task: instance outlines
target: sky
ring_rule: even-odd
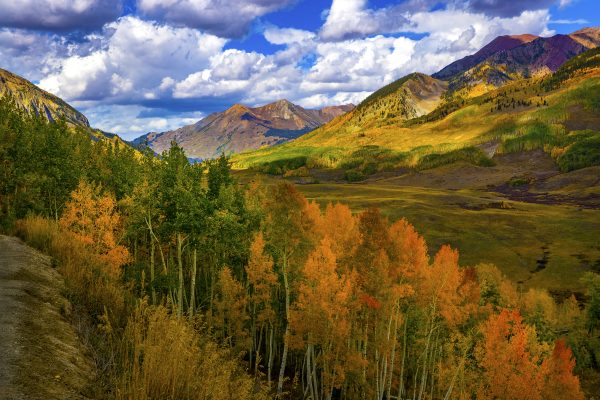
[[[193,123],[212,112],[221,111],[236,103],[257,106],[284,98],[309,109],[352,102],[357,104],[373,91],[411,72],[433,73],[455,60],[473,53],[499,35],[528,33],[543,36],[572,32],[584,27],[600,25],[600,2],[596,0],[449,0],[24,0],[0,0],[0,67],[20,75],[67,101],[87,116],[92,126],[131,139],[151,131],[165,131]]]

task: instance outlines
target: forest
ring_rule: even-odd
[[[2,232],[15,234],[54,258],[66,282],[75,315],[86,322],[78,332],[93,354],[96,376],[87,396],[93,398],[144,399],[490,399],[582,399],[597,388],[600,372],[600,276],[591,272],[585,275],[586,299],[555,299],[542,289],[521,291],[492,264],[460,265],[459,248],[428,248],[423,238],[405,218],[390,222],[378,209],[353,210],[341,203],[322,205],[307,200],[291,183],[241,185],[231,172],[227,157],[192,164],[176,142],[160,156],[108,140],[91,140],[88,131],[59,122],[55,124],[20,112],[9,99],[0,100],[0,223]]]

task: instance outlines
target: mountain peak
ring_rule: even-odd
[[[148,134],[136,139],[136,143],[143,143],[147,138],[149,146],[156,152],[160,153],[169,147],[171,141],[175,138],[190,157],[206,159],[217,157],[223,152],[227,154],[251,150],[284,142],[295,138],[322,125],[352,109],[353,105],[334,106],[326,107],[320,110],[313,110],[305,109],[284,98],[260,107],[250,107],[240,104],[235,104],[223,112],[214,113],[193,124],[171,131],[155,134]]]
[[[489,57],[500,52],[510,50],[514,48],[533,41],[539,38],[538,36],[529,34],[523,34],[519,35],[508,35],[498,36],[474,54],[463,58],[450,64],[438,72],[432,75],[434,78],[441,79],[449,79],[454,76],[471,68],[482,62]]]

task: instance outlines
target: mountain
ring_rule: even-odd
[[[350,112],[288,143],[233,156],[235,168],[255,168],[270,173],[289,172],[303,165],[344,170],[348,180],[358,180],[377,172],[429,168],[462,160],[482,166],[489,165],[494,154],[539,149],[549,152],[563,172],[600,164],[600,68],[600,47],[585,50],[598,44],[600,28],[588,28],[569,35],[557,35],[547,39],[528,36],[506,37],[494,41],[471,58],[444,70],[444,80],[418,73],[411,74],[376,91]],[[482,76],[487,79],[498,76],[507,78],[495,80],[481,91],[473,90],[475,71],[485,72]],[[463,77],[468,84],[462,88],[471,90],[466,97],[451,90]],[[451,70],[458,71],[459,64],[468,69],[448,79]],[[486,58],[474,66],[469,66],[482,57]],[[545,73],[535,74],[530,72],[544,69]],[[508,64],[516,72],[509,74]]]
[[[322,125],[354,108],[352,104],[328,107],[318,110],[309,110],[285,100],[280,100],[261,107],[252,108],[237,103],[225,111],[211,114],[194,124],[183,127],[176,130],[159,133],[152,132],[133,140],[133,145],[147,145],[159,154],[168,148],[173,140],[183,147],[189,157],[204,159],[217,157],[222,153],[229,154],[251,150],[284,142],[297,137]]]
[[[441,101],[442,97],[448,86],[447,82],[419,73],[412,73],[376,91],[359,104],[348,116],[346,120],[350,123],[358,123],[363,126],[368,126],[382,120],[405,120],[418,117],[427,114],[435,109]]]
[[[10,96],[15,102],[17,106],[28,113],[34,114],[45,118],[53,122],[63,118],[69,123],[80,126],[89,127],[89,123],[86,117],[61,99],[45,91],[23,78],[3,69],[0,69],[0,98]]]
[[[431,76],[440,79],[448,79],[471,68],[484,61],[489,57],[499,52],[512,49],[525,43],[528,43],[540,37],[535,35],[526,34],[522,35],[506,35],[498,37],[474,54],[465,57],[450,64]]]
[[[567,35],[557,35],[546,38],[532,35],[502,36],[495,39],[475,54],[454,62],[432,76],[449,81],[449,91],[452,93],[464,90],[468,96],[476,96],[493,87],[497,87],[508,81],[539,75],[545,75],[555,71],[568,60],[575,56],[600,45],[600,28],[586,28]]]

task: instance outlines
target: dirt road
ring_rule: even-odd
[[[27,246],[19,239],[0,235],[0,400],[85,399],[82,394],[89,382],[92,369],[89,361],[85,356],[74,329],[64,316],[70,308],[68,301],[62,295],[64,284],[59,273],[51,265],[50,258]]]

